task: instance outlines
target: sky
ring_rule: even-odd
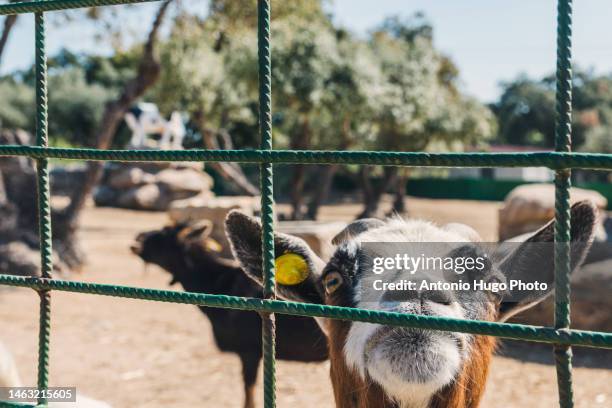
[[[493,102],[501,93],[500,82],[512,80],[521,74],[537,77],[553,73],[555,68],[556,40],[556,0],[335,0],[329,7],[336,23],[360,35],[364,35],[388,16],[408,17],[417,12],[423,12],[434,26],[434,40],[437,47],[459,66],[463,90],[484,102]],[[612,11],[612,0],[581,0],[574,2],[574,64],[584,69],[591,69],[598,73],[612,73],[612,26],[609,21]],[[90,23],[50,24],[47,36],[49,54],[53,54],[63,47],[76,51],[108,53],[110,48],[95,41],[96,30]],[[27,15],[21,18],[8,46],[0,72],[4,73],[29,66],[33,59],[33,15]],[[142,21],[150,21],[157,4],[141,4],[130,9],[127,26],[136,31],[142,25]],[[191,3],[191,8],[205,10],[206,0]]]

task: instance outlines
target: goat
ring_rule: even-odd
[[[0,387],[15,388],[23,386],[14,360],[8,349],[0,341]],[[64,407],[85,408],[111,408],[111,406],[106,403],[89,398],[77,392],[76,398],[76,402],[72,403],[64,402],[49,402],[47,407],[52,408]]]
[[[219,249],[219,245],[208,236],[212,230],[212,223],[205,222],[190,226],[182,224],[139,234],[131,248],[144,262],[158,265],[172,275],[171,283],[179,282],[186,291],[214,294],[262,298],[262,292],[259,286],[243,274],[237,262],[218,257],[214,252]],[[205,307],[199,309],[208,317],[212,325],[215,342],[220,350],[238,354],[242,364],[245,398],[244,407],[250,408],[254,407],[254,388],[259,364],[262,357],[261,322],[259,315],[252,312]],[[311,318],[280,316],[277,319],[277,331],[279,338],[276,350],[276,358],[283,360],[309,362],[320,362],[328,359],[326,339],[317,325]]]
[[[133,132],[129,146],[135,148],[147,147],[147,135],[159,133],[161,137],[157,145],[161,149],[182,149],[183,140],[186,134],[186,131],[181,114],[175,111],[171,115],[169,120],[166,120],[160,113],[157,106],[152,103],[139,103],[128,111],[124,116],[124,118],[128,126]]]
[[[330,361],[330,373],[336,405],[340,408],[477,408],[483,394],[490,360],[495,347],[495,339],[488,336],[410,328],[393,327],[376,324],[327,319],[317,319],[328,338]],[[385,221],[371,219],[355,221],[333,239],[337,249],[327,265],[299,238],[279,233],[275,234],[274,246],[276,258],[291,252],[305,260],[305,279],[294,285],[277,284],[277,294],[286,300],[366,309],[369,304],[360,295],[360,284],[364,283],[367,273],[362,251],[364,243],[387,242],[465,243],[467,247],[480,245],[472,241],[480,240],[476,232],[467,226],[451,224],[443,228],[421,220],[404,220],[398,218]],[[472,290],[466,295],[443,291],[439,299],[417,292],[408,297],[391,301],[383,294],[374,301],[376,310],[475,320],[502,321],[549,296],[554,285],[553,245],[536,245],[537,249],[530,243],[552,243],[554,234],[553,220],[502,259],[492,262],[484,274],[533,282],[535,269],[548,284],[547,292],[519,302],[508,298],[508,293],[495,294]],[[249,276],[261,285],[262,279],[261,223],[255,219],[234,210],[227,215],[226,231],[235,257]],[[571,208],[571,267],[573,271],[581,263],[592,241],[597,209],[588,202],[579,202]]]

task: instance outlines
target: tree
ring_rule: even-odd
[[[494,108],[499,121],[501,141],[515,145],[526,145],[546,147],[554,146],[555,128],[555,90],[542,81],[534,81],[525,77],[521,77],[515,81],[503,85],[504,89],[499,101]]]
[[[97,128],[95,147],[99,149],[109,149],[118,127],[130,106],[150,88],[159,77],[160,65],[155,50],[159,30],[172,0],[166,0],[160,6],[151,27],[147,40],[144,45],[136,76],[126,83],[117,99],[107,103],[101,120]],[[75,260],[83,262],[83,255],[78,246],[76,236],[81,214],[87,200],[102,174],[102,162],[89,162],[84,182],[71,196],[70,203],[58,219],[60,228],[65,229],[65,241],[69,244],[65,251],[73,250]]]
[[[228,43],[221,47],[215,41],[209,19],[203,20],[196,16],[183,14],[178,17],[168,40],[163,45],[161,54],[162,74],[159,82],[150,94],[153,100],[157,101],[162,111],[168,113],[174,110],[181,110],[187,112],[202,138],[203,147],[211,149],[232,149],[234,145],[231,131],[238,124],[243,124],[255,133],[257,122],[255,101],[249,91],[245,90],[244,80],[238,80],[244,67],[239,61],[241,53]],[[259,190],[249,181],[237,163],[219,163],[210,164],[220,175],[238,187],[239,191],[251,195],[259,195]]]
[[[376,98],[378,107],[374,119],[376,133],[370,144],[371,149],[402,151],[424,151],[437,146],[460,148],[464,144],[471,144],[489,137],[495,132],[495,121],[489,110],[474,100],[461,94],[457,86],[457,69],[448,58],[440,54],[433,46],[433,29],[421,15],[415,15],[412,20],[402,21],[396,18],[388,19],[372,36],[370,45],[381,66],[382,78]],[[396,189],[395,211],[404,212],[404,193],[407,174],[405,169],[400,170],[396,167],[384,167],[382,181],[376,186],[370,185],[370,168],[364,166],[361,170],[361,182],[363,187],[364,207],[360,217],[377,216],[381,196],[395,183]]]
[[[11,34],[16,24],[19,15],[9,15],[4,17],[4,21],[2,26],[2,30],[0,33],[0,67],[2,62],[2,58],[4,54],[5,49]],[[9,0],[9,3],[13,2],[17,2],[19,0]]]

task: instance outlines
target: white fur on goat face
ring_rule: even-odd
[[[364,378],[368,377],[382,386],[389,395],[403,405],[416,406],[426,406],[434,393],[455,379],[468,355],[472,336],[467,334],[394,327],[354,321],[350,327],[344,347],[345,361]],[[379,299],[362,299],[360,285],[373,276],[362,269],[359,259],[362,254],[362,244],[368,242],[439,243],[469,243],[478,239],[472,229],[441,228],[425,221],[406,221],[394,218],[381,227],[369,230],[354,237],[341,245],[327,267],[326,271],[340,269],[345,265],[351,265],[352,271],[345,271],[352,276],[352,299],[344,299],[348,306],[386,311],[455,318],[471,318],[484,316],[487,305],[486,300],[463,302],[456,298],[447,304],[436,303],[430,300],[386,301],[383,292],[378,293]],[[421,253],[415,244],[413,256],[418,257]]]

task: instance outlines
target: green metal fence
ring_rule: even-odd
[[[42,277],[36,278],[0,275],[0,284],[32,288],[40,295],[40,318],[38,372],[38,387],[43,390],[49,386],[48,374],[51,318],[50,292],[54,290],[254,311],[261,313],[263,324],[264,388],[265,408],[275,407],[275,326],[274,313],[302,316],[314,316],[435,330],[453,331],[548,343],[553,345],[556,362],[560,407],[573,407],[571,345],[612,349],[612,333],[570,330],[570,294],[569,271],[570,210],[569,193],[571,168],[612,170],[612,154],[571,154],[571,107],[572,95],[571,36],[572,0],[558,0],[556,119],[556,152],[503,154],[471,153],[444,153],[382,152],[272,151],[270,28],[270,0],[258,0],[259,84],[261,146],[259,150],[223,150],[157,151],[66,149],[48,147],[47,132],[47,95],[44,12],[76,8],[155,1],[151,0],[38,0],[0,5],[0,15],[35,13],[35,52],[37,123],[36,146],[0,146],[0,156],[25,156],[37,160],[39,217]],[[403,314],[275,300],[274,242],[273,237],[273,166],[280,163],[389,165],[419,167],[509,167],[542,166],[556,170],[556,197],[555,266],[555,323],[554,328]],[[114,161],[226,161],[259,163],[262,195],[264,298],[260,299],[98,284],[52,279],[50,202],[48,158]],[[46,406],[46,400],[40,399],[37,406]],[[0,406],[24,406],[0,402]]]

